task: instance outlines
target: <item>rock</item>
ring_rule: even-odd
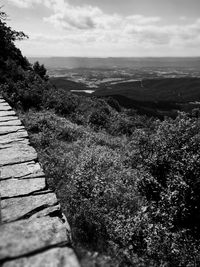
[[[24,126],[1,126],[0,129],[0,135],[7,134],[19,131],[20,130],[24,130]]]
[[[27,139],[20,139],[22,140],[15,141],[10,143],[0,144],[0,151],[2,149],[6,149],[10,148],[14,145],[19,145],[17,144],[26,145],[28,146],[29,144],[29,140]]]
[[[33,219],[34,218],[38,218],[46,216],[56,212],[57,214],[57,212],[61,213],[61,208],[60,204],[57,204],[57,205],[49,207],[37,212],[37,213],[32,214],[32,215],[29,217]]]
[[[60,218],[56,217],[52,217],[46,216],[48,217],[35,218],[37,219],[22,220],[10,223],[0,225],[0,260],[11,259],[14,257],[17,257],[21,255],[25,255],[31,252],[32,253],[39,250],[46,249],[54,245],[65,244],[69,244],[70,240],[67,232],[66,225],[62,222]]]
[[[44,176],[44,172],[43,172],[39,163],[36,163],[33,161],[29,162],[25,162],[25,163],[11,165],[3,166],[1,168],[0,180],[14,178],[26,179],[29,178],[43,177]]]
[[[3,106],[9,106],[11,109],[11,106],[6,102],[5,101],[3,102],[0,101],[0,105]]]
[[[32,214],[37,214],[37,212],[39,212],[44,209],[52,206],[57,204],[59,202],[58,201],[55,194],[54,193],[50,193],[48,194],[24,197],[7,199],[1,201],[1,219],[3,223],[8,222],[10,222],[19,219],[24,216],[30,214],[29,218]],[[43,213],[46,214],[48,213]]]
[[[18,119],[16,116],[0,116],[0,122],[10,121]]]
[[[17,114],[12,110],[10,111],[1,111],[0,113],[0,117],[11,116],[13,116]]]
[[[34,148],[25,144],[22,144],[18,143],[20,144],[15,144],[9,148],[1,149],[0,158],[1,166],[7,165],[11,165],[13,164],[26,162],[36,160],[37,158],[37,154]]]
[[[15,132],[17,133],[12,133],[5,135],[0,136],[0,144],[3,145],[18,141],[21,141],[26,139],[28,142],[27,136],[28,138],[28,135],[26,131],[25,130],[21,130],[19,131]]]
[[[27,195],[37,191],[45,189],[46,185],[45,180],[45,178],[35,178],[31,179],[24,179],[20,180],[18,179],[14,179],[2,180],[0,183],[0,194],[2,199],[5,198],[9,198],[19,196]]]
[[[72,249],[65,247],[71,244],[71,233],[69,225],[61,209],[55,194],[47,188],[44,174],[40,164],[35,162],[37,159],[37,154],[34,148],[29,145],[28,135],[21,123],[17,118],[9,105],[0,97],[0,266],[41,267],[55,267],[79,267],[78,261]]]
[[[26,257],[8,262],[3,265],[3,267],[20,267],[24,266],[29,267],[80,267],[76,256],[71,248],[64,247],[62,248],[54,248],[46,251],[37,255],[31,256],[27,258]]]
[[[3,126],[21,126],[21,121],[17,119],[16,120],[4,121],[0,121],[0,127]]]
[[[0,103],[0,111],[7,111],[11,110],[11,107],[9,105],[2,103],[4,104]]]

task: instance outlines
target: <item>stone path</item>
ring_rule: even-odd
[[[0,97],[0,266],[7,267],[80,267],[71,245],[71,239],[70,228],[67,221],[60,208],[56,195],[47,188],[43,171],[37,161],[37,154],[34,148],[30,146],[27,132],[21,124],[15,113],[7,103]]]

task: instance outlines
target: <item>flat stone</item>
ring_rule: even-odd
[[[37,158],[37,154],[34,148],[25,144],[22,144],[18,143],[20,144],[15,144],[9,148],[1,149],[0,158],[1,166],[7,165],[11,165],[13,164],[26,162],[36,160]]]
[[[13,116],[17,114],[12,110],[10,111],[1,111],[0,113],[0,117],[11,116]]]
[[[19,131],[19,130],[23,130],[24,128],[24,126],[1,126],[0,129],[0,135],[7,134]]]
[[[4,104],[0,104],[0,111],[7,111],[11,110],[11,107],[8,105]]]
[[[0,260],[11,259],[14,257],[25,255],[31,252],[37,251],[42,249],[51,247],[52,245],[63,244],[69,244],[70,239],[67,233],[69,230],[59,217],[52,217],[46,216],[48,217],[35,218],[37,219],[22,220],[10,223],[0,225]]]
[[[6,121],[0,121],[0,127],[3,126],[21,126],[21,121],[17,119],[16,120]]]
[[[16,133],[12,133],[0,136],[0,144],[6,144],[18,141],[24,140],[26,138],[28,141],[27,137],[28,139],[28,135],[26,131],[25,130],[22,130],[18,131]]]
[[[60,204],[57,204],[57,205],[49,207],[37,212],[38,213],[35,213],[33,214],[29,217],[33,219],[34,218],[38,218],[46,216],[53,213],[57,212],[61,213],[61,208]]]
[[[4,102],[1,102],[0,100],[0,105],[6,105],[10,106],[4,99]]]
[[[2,180],[0,183],[0,194],[2,199],[5,198],[9,198],[19,196],[27,195],[37,191],[45,189],[46,185],[45,178],[34,178],[32,179],[24,179],[20,180],[18,179],[14,179]]]
[[[27,258],[26,257],[11,261],[4,264],[3,263],[3,267],[80,267],[77,258],[75,254],[71,248],[64,247],[62,248],[54,248]]]
[[[27,145],[28,146],[30,144],[28,139],[23,139],[9,143],[1,144],[0,142],[0,150],[10,148],[14,145],[19,145],[19,144],[23,145]]]
[[[34,161],[30,162],[29,162],[18,164],[3,166],[1,168],[0,179],[3,180],[3,179],[18,178],[22,179],[33,178],[42,177],[44,176],[44,172],[43,172],[41,167],[39,163],[35,163]]]
[[[0,122],[9,121],[18,119],[17,116],[3,116],[1,117],[0,115]]]
[[[50,193],[48,194],[40,195],[15,198],[6,199],[1,201],[1,219],[2,223],[9,222],[19,219],[28,214],[31,216],[31,213],[37,213],[37,209],[39,211],[43,210],[43,209],[57,204],[59,202],[58,201],[55,194],[54,193]]]

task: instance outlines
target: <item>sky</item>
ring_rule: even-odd
[[[200,56],[200,0],[0,0],[0,5],[9,16],[8,25],[17,30],[21,30],[29,36],[28,40],[17,42],[16,44],[22,51],[25,56],[66,56],[89,57],[164,57],[173,56],[177,57]]]

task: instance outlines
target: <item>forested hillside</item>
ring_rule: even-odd
[[[156,118],[138,115],[136,110],[122,108],[117,101],[112,98],[99,98],[74,95],[61,88],[57,88],[49,82],[44,65],[37,63],[31,65],[16,47],[13,41],[27,37],[22,33],[16,32],[7,26],[5,13],[0,12],[0,92],[3,96],[17,111],[30,135],[31,142],[38,152],[40,162],[44,168],[49,186],[56,191],[64,211],[72,228],[74,245],[83,267],[96,266],[200,266],[200,128],[199,109],[194,110],[189,114],[181,113],[174,119],[167,118],[162,121]]]

